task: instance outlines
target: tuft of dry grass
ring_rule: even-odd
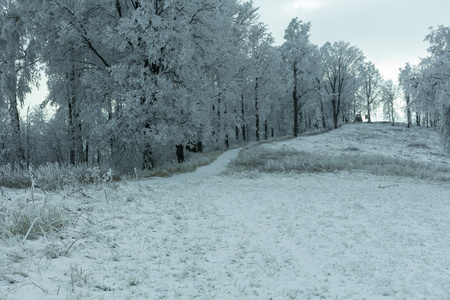
[[[50,232],[58,232],[67,225],[67,219],[62,208],[61,207],[45,203],[34,204],[32,203],[25,203],[5,202],[0,204],[0,237],[6,238],[10,238],[14,236],[21,236],[24,240],[29,239],[33,239],[45,235]]]

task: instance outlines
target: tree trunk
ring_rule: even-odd
[[[20,119],[18,111],[17,97],[15,93],[10,98],[10,110],[9,108],[10,116],[10,122],[12,130],[12,137],[14,148],[14,162],[19,163],[23,162],[25,160],[25,156],[22,143],[20,124]]]
[[[294,115],[294,127],[293,132],[295,137],[297,137],[299,132],[298,123],[298,115],[299,111],[298,104],[297,85],[297,67],[295,63],[294,64],[294,84],[293,95]]]
[[[242,123],[241,127],[243,140],[245,143],[246,139],[246,133],[245,116],[244,101],[244,97],[241,93],[241,115]]]
[[[143,153],[143,166],[142,166],[144,170],[151,170],[154,166],[154,161],[153,157],[152,148],[149,142],[145,142]]]
[[[68,104],[69,124],[70,142],[71,146],[69,151],[69,160],[70,164],[74,165],[80,163],[84,161],[84,156],[82,134],[82,124],[80,118],[79,99],[78,101],[77,94],[78,83],[76,77],[75,67],[76,66],[72,65],[72,69],[69,75],[69,95]]]
[[[144,141],[143,158],[143,166],[142,166],[144,170],[149,170],[153,169],[154,165],[154,160],[152,147],[150,141],[150,137],[148,136],[151,131],[151,125],[150,120],[146,120],[144,126],[144,134],[143,134],[145,142]]]
[[[255,113],[256,125],[255,123],[256,129],[256,141],[260,141],[260,120],[259,115],[258,100],[259,102],[258,95],[258,78],[256,78],[255,81],[255,85],[254,89],[255,95]]]
[[[411,126],[412,120],[411,122],[411,117],[410,100],[410,96],[408,95],[406,95],[407,112],[407,127],[410,128]]]
[[[184,156],[184,148],[182,144],[178,144],[177,146],[176,144],[176,152],[178,163],[180,164],[185,161]]]
[[[337,107],[337,101],[334,97],[336,96],[333,96],[334,99],[332,100],[333,112],[333,124],[335,129],[339,128],[338,127],[339,115]]]
[[[323,101],[321,101],[320,106],[321,114],[322,124],[322,128],[325,129],[326,127],[326,122],[324,108]]]
[[[394,109],[394,105],[393,101],[392,101],[390,109],[391,111],[392,125],[395,125],[395,118],[394,113],[395,113]]]
[[[267,118],[264,123],[264,127],[265,131],[264,138],[266,141],[268,138],[268,125]]]

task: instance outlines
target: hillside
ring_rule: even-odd
[[[446,299],[450,293],[450,257],[448,250],[450,243],[450,182],[448,178],[450,158],[441,150],[438,133],[422,128],[393,127],[387,124],[353,124],[322,134],[227,151],[213,163],[192,173],[163,178],[71,187],[47,195],[35,190],[33,204],[30,192],[2,189],[0,224],[0,298],[13,299],[329,299]],[[11,225],[24,223],[19,215],[28,215],[30,226],[21,233],[12,234]],[[45,228],[44,218],[54,225]],[[59,227],[53,232],[49,227]]]

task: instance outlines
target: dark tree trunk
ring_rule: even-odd
[[[295,63],[294,66],[294,86],[293,95],[294,115],[294,128],[293,133],[295,137],[297,137],[299,133],[298,123],[298,116],[299,110],[298,106],[299,102],[297,91],[297,67]]]
[[[339,114],[337,112],[337,101],[335,98],[332,100],[333,112],[333,124],[335,129],[339,128],[338,127],[338,120]]]
[[[255,113],[256,125],[255,123],[256,129],[256,141],[259,141],[260,139],[260,120],[259,115],[258,100],[259,102],[258,95],[258,78],[256,78],[255,81],[255,85],[254,89],[255,95]]]
[[[25,159],[25,155],[22,143],[20,124],[20,120],[19,116],[17,98],[15,92],[10,98],[10,107],[9,111],[11,120],[10,121],[11,126],[12,130],[12,136],[14,147],[14,162],[19,163],[23,162]]]
[[[324,128],[325,130],[326,126],[326,121],[325,117],[324,108],[323,102],[322,100],[320,106],[321,112],[322,124],[322,128]]]
[[[246,140],[246,133],[245,116],[244,101],[244,97],[241,93],[241,114],[242,122],[243,122],[241,126],[242,134],[244,143]]]
[[[264,125],[265,132],[264,137],[266,141],[268,138],[268,125],[267,120],[265,120]]]
[[[154,160],[153,155],[152,148],[149,142],[145,142],[143,153],[143,166],[142,166],[144,170],[151,170],[154,166]]]
[[[176,152],[178,163],[180,164],[185,161],[184,156],[184,148],[182,144],[178,144],[177,146],[176,144]]]
[[[79,105],[76,93],[77,89],[77,84],[75,70],[75,66],[72,66],[72,70],[69,75],[69,84],[70,82],[68,105],[70,141],[71,145],[69,156],[69,163],[74,165],[84,161],[83,145],[82,136],[82,126],[80,118],[80,112]]]

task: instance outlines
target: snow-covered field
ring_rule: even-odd
[[[50,204],[62,209],[72,223],[59,233],[49,233],[33,241],[20,236],[0,239],[0,299],[299,299],[450,299],[450,182],[424,180],[400,177],[381,177],[358,171],[305,174],[284,173],[236,172],[226,171],[228,162],[239,154],[237,149],[226,152],[211,165],[200,168],[194,173],[177,175],[170,178],[156,178],[65,189],[45,195],[35,191],[35,208]],[[449,165],[450,159],[441,149],[438,134],[431,130],[420,128],[393,127],[387,124],[352,124],[324,134],[262,145],[279,149],[286,147],[332,155],[350,151],[380,154]],[[30,192],[3,189],[1,201],[7,203],[26,202]]]

